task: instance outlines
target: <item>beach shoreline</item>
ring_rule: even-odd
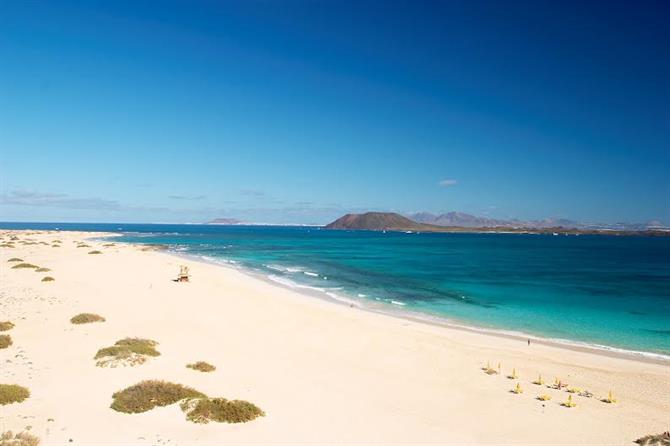
[[[394,308],[390,305],[381,303],[376,306],[372,306],[373,302],[363,302],[348,296],[342,296],[334,297],[327,292],[300,285],[291,285],[275,280],[265,274],[255,271],[240,264],[227,261],[222,262],[215,259],[208,259],[201,255],[174,251],[166,247],[155,248],[169,255],[189,261],[199,262],[239,272],[253,279],[297,293],[310,298],[316,298],[337,305],[347,306],[359,310],[385,315],[390,317],[452,329],[477,333],[488,336],[500,337],[525,342],[530,340],[534,343],[576,351],[647,363],[670,366],[670,356],[659,353],[643,351],[638,351],[604,345],[599,345],[567,339],[555,339],[527,333],[479,326],[462,321],[451,320],[447,318],[416,311],[411,311]],[[153,246],[155,245],[119,241],[132,246]],[[120,234],[110,233],[103,237],[120,236]]]
[[[30,430],[47,444],[81,443],[152,444],[159,442],[202,444],[300,443],[415,444],[630,444],[635,438],[668,430],[670,370],[667,365],[534,342],[528,347],[526,340],[443,326],[342,305],[262,280],[236,268],[196,260],[136,244],[100,241],[102,237],[119,234],[57,231],[0,231],[5,239],[19,237],[14,248],[0,250],[0,297],[3,311],[0,320],[10,320],[16,326],[7,332],[14,344],[0,351],[0,383],[15,383],[31,389],[27,401],[1,406],[0,425],[1,430]],[[249,400],[264,410],[267,415],[244,424],[196,424],[186,421],[177,404],[138,414],[123,414],[110,409],[111,394],[144,379],[163,379],[195,387],[209,395]],[[136,367],[100,368],[92,358],[96,350],[129,335],[157,340],[161,355]],[[540,374],[550,385],[554,379],[593,392],[594,398],[574,396],[577,408],[562,407],[569,393],[532,383]],[[39,272],[9,267],[12,256],[48,269],[55,282],[41,282]],[[69,318],[83,311],[103,315],[105,322],[74,327]],[[218,366],[212,374],[190,371],[185,364],[200,359]],[[173,282],[181,264],[189,266],[192,277],[189,284]],[[619,402],[612,404],[600,402],[612,390]],[[535,398],[544,392],[553,398],[545,403]],[[54,238],[62,239],[58,249],[50,246]],[[510,392],[518,383],[526,393]],[[481,370],[489,366],[496,371],[490,376]],[[88,255],[98,249],[103,255]]]

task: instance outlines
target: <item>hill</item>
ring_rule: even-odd
[[[380,212],[368,212],[361,214],[347,214],[325,226],[326,229],[346,229],[369,230],[420,231],[425,231],[439,229],[431,225],[422,224],[396,213]]]

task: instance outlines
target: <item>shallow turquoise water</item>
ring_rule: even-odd
[[[191,225],[61,225],[61,229],[110,230],[124,232],[124,242],[167,244],[174,250],[214,261],[232,262],[289,286],[303,286],[320,290],[335,298],[343,298],[403,311],[417,312],[482,327],[523,332],[537,336],[575,341],[624,349],[670,355],[670,238],[501,234],[415,234],[356,231],[337,231],[300,227],[234,227]]]

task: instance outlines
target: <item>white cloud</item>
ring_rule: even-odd
[[[442,187],[447,187],[455,185],[459,182],[458,181],[454,179],[444,179],[440,181],[439,181],[438,185]]]

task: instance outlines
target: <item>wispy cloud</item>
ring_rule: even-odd
[[[98,209],[115,210],[121,207],[117,201],[98,198],[73,198],[65,194],[55,193],[48,193],[26,190],[14,190],[8,193],[0,194],[0,205],[44,206],[74,209]]]
[[[268,195],[264,192],[259,190],[251,189],[241,189],[240,192],[242,195],[251,197],[260,198],[266,198],[267,196]]]
[[[455,185],[459,182],[458,181],[454,179],[444,179],[440,181],[439,180],[438,185],[441,187],[447,187]]]
[[[192,196],[174,195],[170,195],[168,198],[175,200],[186,200],[190,201],[201,200],[205,198],[205,196],[203,195]]]

